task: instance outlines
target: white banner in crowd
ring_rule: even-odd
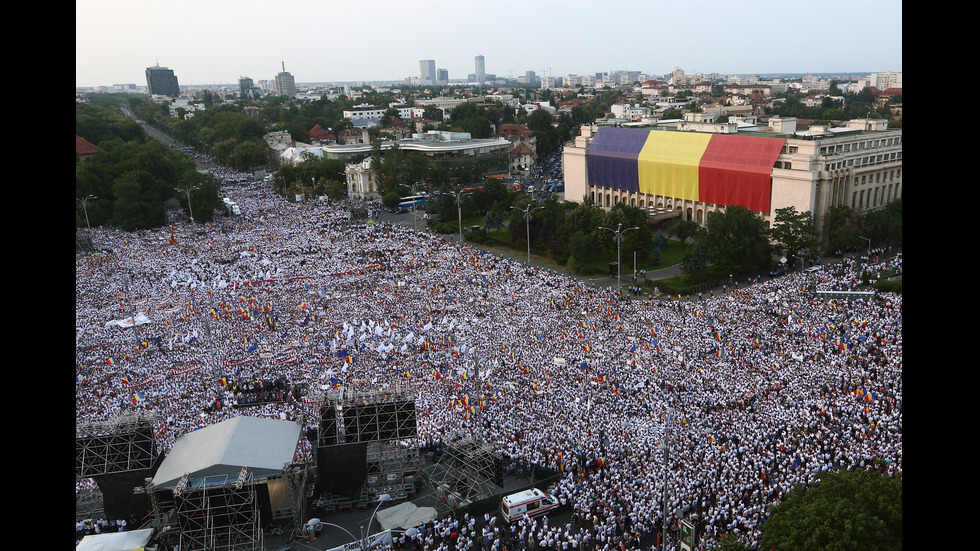
[[[369,549],[379,544],[389,545],[393,542],[390,529],[386,531],[371,535],[367,540],[366,548]],[[362,541],[354,541],[331,549],[326,551],[347,551],[360,550],[362,547]]]

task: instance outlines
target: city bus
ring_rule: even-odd
[[[398,209],[413,210],[423,209],[428,195],[424,193],[423,194],[403,197],[398,205]]]

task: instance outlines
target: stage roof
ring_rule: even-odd
[[[293,463],[302,428],[297,422],[240,416],[183,435],[176,441],[172,450],[164,460],[152,481],[154,486],[161,489],[174,489],[184,474],[188,474],[191,486],[201,485],[207,477],[226,477],[236,480],[243,466],[247,466],[253,478],[263,478],[281,473],[287,465]]]

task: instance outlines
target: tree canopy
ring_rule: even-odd
[[[181,204],[188,213],[186,193],[176,190],[196,187],[191,196],[195,221],[205,222],[212,220],[214,209],[221,206],[218,188],[212,177],[197,172],[194,162],[184,153],[173,150],[154,140],[146,140],[146,134],[137,122],[124,120],[118,101],[76,106],[76,130],[80,136],[99,147],[101,151],[84,162],[76,162],[76,226],[83,227],[88,223],[96,226],[112,224],[129,231],[156,227],[166,224],[166,211]],[[133,135],[133,125],[140,133]],[[82,204],[81,199],[93,196]]]
[[[776,551],[894,551],[902,549],[902,477],[890,477],[873,470],[856,470],[839,472],[825,472],[812,485],[794,487],[779,504],[771,508],[769,516],[762,528],[759,548]]]

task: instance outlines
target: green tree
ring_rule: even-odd
[[[693,282],[700,282],[704,281],[708,272],[708,256],[702,243],[696,239],[688,254],[682,260],[681,266],[684,274]]]
[[[873,243],[878,243],[895,241],[900,243],[902,239],[902,203],[900,199],[889,204],[883,209],[874,210],[867,213],[862,223],[863,237],[871,239]]]
[[[730,534],[726,534],[719,538],[717,544],[714,549],[714,551],[749,551],[750,548],[738,540],[737,536]]]
[[[828,251],[834,253],[860,244],[861,227],[860,229],[861,217],[860,212],[846,205],[831,207],[828,212],[824,226]]]
[[[700,228],[699,223],[689,220],[683,220],[668,229],[668,236],[676,238],[682,242],[686,242],[696,234]]]
[[[112,192],[115,198],[114,211],[112,223],[127,231],[133,231],[166,225],[166,211],[164,205],[166,199],[172,196],[172,191],[168,193],[163,183],[149,175],[132,171],[124,174],[115,181]]]
[[[797,212],[793,206],[777,209],[773,226],[770,235],[779,251],[788,257],[799,256],[801,252],[808,252],[816,255],[818,242],[818,235],[813,222],[813,218],[810,212]]]
[[[346,185],[344,182],[334,179],[326,181],[326,194],[330,199],[337,200],[341,200],[346,192]]]
[[[194,171],[184,173],[177,182],[174,198],[189,217],[193,210],[193,220],[198,223],[206,223],[213,220],[215,210],[223,207],[219,187],[213,176]],[[187,202],[188,194],[183,190],[190,190],[190,206]]]
[[[498,210],[489,210],[484,217],[484,225],[487,230],[492,230],[500,228],[503,226],[503,219],[502,212]]]
[[[236,165],[242,169],[249,169],[266,166],[268,162],[268,146],[261,140],[249,140],[238,143],[235,147],[233,153]]]
[[[723,276],[767,268],[771,259],[769,236],[764,221],[760,215],[742,206],[733,205],[728,207],[722,212],[716,212],[708,216],[704,232],[699,232],[694,240],[703,246],[715,274]]]
[[[856,471],[825,472],[811,485],[794,487],[780,503],[771,508],[769,516],[762,528],[759,548],[776,551],[823,551],[828,550],[893,551],[902,549],[902,477],[890,477],[873,470],[854,470]]]

